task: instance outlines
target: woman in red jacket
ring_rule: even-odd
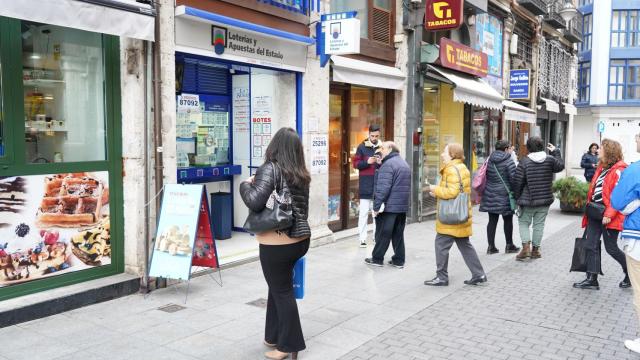
[[[582,225],[586,230],[587,277],[584,281],[572,284],[574,288],[599,290],[597,277],[601,269],[600,246],[600,237],[604,239],[605,249],[621,266],[625,276],[619,287],[628,289],[631,285],[628,275],[625,256],[617,244],[618,234],[623,229],[624,215],[613,208],[610,203],[611,194],[627,164],[623,160],[622,147],[617,141],[606,139],[602,141],[598,166],[592,179],[587,198],[587,203],[595,203],[594,209],[599,206],[605,209],[601,217],[596,215],[592,211],[588,211],[592,216],[584,215]]]

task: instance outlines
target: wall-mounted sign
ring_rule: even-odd
[[[179,51],[245,63],[303,72],[306,70],[307,47],[305,44],[279,40],[275,38],[233,27],[196,21],[176,17],[175,29],[176,33],[176,47]]]
[[[438,60],[439,54],[439,49],[436,45],[430,44],[423,44],[421,47],[421,55],[420,62],[422,63],[426,63],[431,64]]]
[[[328,135],[312,135],[310,138],[310,172],[312,174],[324,174],[328,172]]]
[[[442,38],[440,41],[440,61],[442,66],[448,68],[462,72],[468,73],[476,76],[483,77],[487,76],[488,72],[488,56],[484,53],[446,38]]]
[[[605,122],[601,120],[600,120],[598,124],[598,132],[600,133],[604,133],[605,131]]]
[[[530,69],[517,69],[510,71],[509,98],[510,99],[529,99],[530,77]]]
[[[461,26],[463,22],[463,0],[427,0],[425,23],[425,28],[428,30],[436,30],[455,29]]]
[[[503,46],[503,36],[502,23],[500,19],[494,16],[487,14],[476,14],[475,38],[473,40],[473,48],[482,51],[488,55],[489,69],[489,75],[493,75],[502,78]]]
[[[345,12],[340,14],[329,14],[326,21],[322,21],[322,26],[324,30],[324,38],[325,54],[330,55],[335,55],[356,54],[360,53],[360,20],[354,17],[348,19]]]

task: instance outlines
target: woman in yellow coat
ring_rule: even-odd
[[[472,278],[463,282],[470,285],[486,282],[487,278],[476,252],[469,239],[472,234],[472,205],[469,199],[469,219],[466,223],[451,225],[441,223],[437,218],[436,225],[436,231],[435,248],[437,268],[437,276],[431,280],[424,281],[424,285],[435,286],[445,286],[449,285],[448,270],[449,250],[455,242],[472,274]],[[441,178],[439,185],[430,187],[430,194],[438,199],[438,203],[442,200],[454,199],[459,195],[461,181],[465,193],[471,194],[471,175],[464,162],[464,151],[462,145],[455,143],[446,145],[441,156],[442,161]]]

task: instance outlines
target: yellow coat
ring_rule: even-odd
[[[441,178],[439,185],[434,187],[433,191],[438,201],[442,200],[453,199],[459,194],[459,189],[460,183],[458,175],[453,166],[458,168],[462,180],[465,193],[471,194],[471,175],[465,164],[459,159],[455,159],[450,162],[440,170]],[[442,224],[437,218],[436,225],[436,229],[437,233],[448,235],[459,238],[470,237],[472,234],[472,206],[470,196],[469,197],[469,218],[467,222],[463,224],[452,225]]]

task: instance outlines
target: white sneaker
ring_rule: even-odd
[[[636,353],[640,354],[640,338],[633,340],[626,340],[624,343],[625,347],[630,350]]]
[[[367,246],[366,242],[361,242],[360,245],[361,248],[366,248]]]

